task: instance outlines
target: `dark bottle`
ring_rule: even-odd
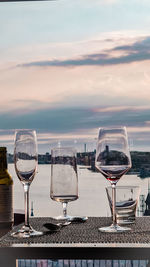
[[[0,147],[0,228],[11,228],[13,223],[13,181],[11,176],[8,172],[7,167],[7,151],[6,147]]]

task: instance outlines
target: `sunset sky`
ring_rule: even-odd
[[[56,0],[58,1],[7,3],[0,3],[0,90],[1,94],[0,101],[0,145],[7,145],[11,150],[13,146],[14,129],[27,128],[37,129],[38,137],[39,151],[46,152],[54,143],[63,142],[72,142],[80,149],[85,142],[89,145],[89,150],[94,148],[98,132],[98,128],[104,126],[123,125],[127,126],[131,150],[145,150],[150,151],[150,14],[150,0]]]

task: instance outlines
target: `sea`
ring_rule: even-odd
[[[76,200],[68,203],[68,214],[76,216],[92,216],[97,217],[106,216],[110,216],[110,210],[106,193],[105,188],[111,184],[107,181],[101,173],[97,172],[93,172],[85,166],[78,166],[78,176],[79,198]],[[38,170],[32,183],[30,187],[30,196],[29,200],[30,206],[30,216],[31,214],[31,203],[33,203],[33,210],[34,216],[39,217],[54,217],[62,214],[62,204],[51,199],[50,196],[50,189],[51,169],[51,165],[38,165]],[[9,164],[8,167],[9,172],[12,176],[14,182],[14,186],[13,201],[14,210],[24,210],[24,195],[23,186],[17,177],[16,172],[15,174],[14,164]],[[148,192],[148,188],[150,183],[150,178],[141,179],[136,175],[125,175],[119,180],[118,185],[136,185],[140,186],[140,195],[143,195],[146,200]],[[138,209],[137,215],[142,216],[143,214],[139,212],[140,208],[140,200],[138,204]]]

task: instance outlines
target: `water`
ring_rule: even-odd
[[[135,217],[136,211],[137,201],[124,201],[122,202],[116,202],[116,213],[117,223],[121,225],[126,224],[131,224],[135,222]],[[112,202],[109,203],[110,205],[112,211]]]
[[[132,201],[132,204],[130,203],[125,202],[125,205],[121,207],[118,207],[116,204],[116,210],[117,222],[120,224],[126,224],[131,223],[131,224],[135,222],[136,206],[137,202],[136,201]]]
[[[79,193],[79,198],[75,201],[68,203],[68,214],[72,215],[103,216],[110,216],[110,210],[106,193],[105,187],[111,184],[106,180],[102,174],[98,173],[94,173],[85,168],[80,166],[78,167]],[[50,165],[38,165],[38,172],[35,177],[31,185],[30,192],[30,205],[32,200],[33,202],[34,216],[57,216],[62,214],[62,204],[52,200],[50,197],[50,174],[51,170]],[[9,171],[13,178],[14,182],[14,209],[24,209],[24,202],[23,187],[21,183],[17,177],[15,171],[13,164],[9,164]],[[141,188],[141,194],[147,196],[148,190],[148,179],[141,179],[135,175],[125,175],[119,180],[118,185],[139,185]]]

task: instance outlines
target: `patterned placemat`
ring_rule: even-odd
[[[106,226],[111,224],[111,218],[101,217],[89,217],[87,221],[83,223],[71,223],[70,225],[63,227],[60,231],[56,232],[47,233],[47,231],[43,224],[51,222],[56,222],[51,218],[44,217],[42,218],[30,218],[30,222],[33,228],[39,231],[43,231],[46,233],[42,236],[29,238],[15,238],[11,236],[12,231],[15,231],[22,225],[17,226],[10,232],[8,233],[0,239],[0,246],[10,246],[13,244],[34,244],[41,243],[58,244],[56,243],[62,244],[85,243],[146,243],[144,244],[150,243],[150,217],[140,217],[136,218],[136,222],[134,225],[130,225],[131,229],[130,232],[117,233],[103,233],[98,231],[98,227]]]

